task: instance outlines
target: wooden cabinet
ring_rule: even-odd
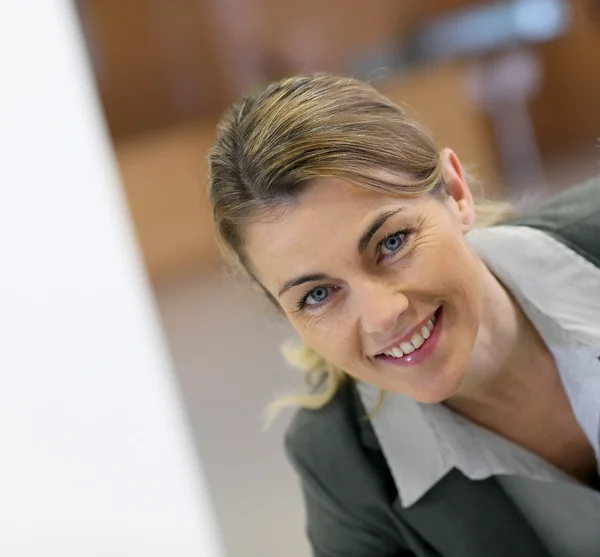
[[[209,122],[180,125],[117,142],[115,146],[117,159],[131,212],[148,271],[154,282],[169,280],[190,270],[205,270],[218,265],[218,255],[212,232],[212,225],[207,195],[208,170],[206,156],[216,136],[216,122]]]
[[[600,139],[600,4],[595,0],[570,0],[573,11],[572,27],[565,36],[553,42],[540,46],[537,50],[541,60],[543,71],[543,80],[541,89],[531,107],[535,130],[543,150],[550,152],[568,149],[572,146],[597,143]]]
[[[116,140],[216,114],[229,100],[225,76],[228,70],[221,63],[215,52],[215,28],[208,2],[192,0],[77,0],[79,13],[111,134]]]

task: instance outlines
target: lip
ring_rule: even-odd
[[[443,305],[433,313],[437,316],[435,325],[431,335],[424,344],[413,352],[398,358],[381,354],[376,356],[377,361],[388,363],[393,365],[407,367],[405,366],[417,365],[429,358],[437,348],[443,327],[444,317]]]
[[[441,308],[442,307],[438,308],[427,317],[414,327],[407,333],[401,337],[399,337],[395,340],[381,349],[376,352],[375,356],[377,357],[383,355],[384,352],[398,346],[402,342],[410,342],[411,338],[416,332],[420,332],[421,328],[430,320],[432,319]]]

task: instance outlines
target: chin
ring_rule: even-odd
[[[431,404],[441,403],[448,399],[458,391],[463,382],[466,375],[464,366],[456,366],[436,374],[423,384],[419,385],[410,396],[417,401],[422,403]]]

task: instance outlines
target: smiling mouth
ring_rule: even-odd
[[[414,332],[410,338],[401,342],[396,346],[389,349],[377,355],[377,357],[388,356],[386,357],[401,358],[412,353],[426,345],[432,334],[435,328],[437,319],[438,319],[441,308],[438,308],[432,318],[422,325],[420,329]]]

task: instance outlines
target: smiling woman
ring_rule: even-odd
[[[600,496],[595,490],[600,442],[600,331],[596,317],[600,308],[600,181],[577,188],[535,213],[499,226],[488,226],[509,218],[505,205],[476,203],[457,155],[450,149],[438,150],[424,129],[369,85],[347,78],[319,75],[286,79],[234,107],[224,118],[210,157],[211,199],[217,233],[225,255],[241,267],[287,317],[306,345],[291,357],[307,371],[311,391],[290,401],[301,405],[287,436],[287,450],[301,477],[306,500],[309,536],[317,557],[369,557],[409,555],[506,556],[558,555],[572,557],[596,554],[600,548]],[[377,412],[365,417],[376,406],[378,392],[388,393]]]
[[[298,275],[297,270],[307,266],[290,262],[293,269],[281,284],[267,284],[268,277],[262,277],[247,245],[251,238],[262,231],[271,256],[278,245],[287,256],[299,255],[300,239],[307,240],[310,232],[319,247],[329,238],[328,247],[338,251],[334,234],[352,238],[357,226],[363,226],[356,254],[366,257],[364,253],[377,232],[387,231],[386,247],[401,239],[414,240],[410,230],[388,230],[408,206],[398,206],[399,196],[413,200],[427,193],[430,201],[449,198],[448,185],[443,175],[444,164],[464,182],[466,195],[471,196],[459,161],[451,151],[439,152],[426,131],[404,114],[400,108],[365,84],[349,79],[326,75],[290,79],[274,84],[257,97],[246,99],[232,109],[220,124],[221,134],[210,155],[211,175],[211,197],[218,239],[229,260],[243,267],[276,305],[297,318],[316,309],[315,294],[322,296],[320,307],[331,294],[337,295],[341,287],[322,283],[331,278],[319,268]],[[287,349],[288,359],[308,372],[307,383],[322,385],[307,394],[281,400],[273,409],[292,403],[316,409],[328,403],[350,371],[308,341],[304,349]],[[507,204],[486,202],[470,207],[467,225],[496,223],[508,214]],[[314,218],[315,223],[299,223],[300,230],[293,229],[283,217],[310,193],[330,197],[304,204],[306,216]],[[362,221],[351,222],[340,203],[339,188],[352,193],[348,200]],[[418,209],[414,208],[402,222],[418,222]],[[378,268],[387,268],[390,256],[378,255]],[[381,212],[380,205],[384,195],[394,208]],[[372,214],[364,215],[364,201],[372,205]],[[342,232],[338,212],[350,228]],[[312,259],[324,252],[310,247]],[[299,297],[298,292],[308,285],[312,288]],[[249,226],[263,222],[264,227]],[[317,217],[316,207],[323,213]],[[339,225],[331,230],[333,221]],[[459,184],[458,196],[463,192]]]

